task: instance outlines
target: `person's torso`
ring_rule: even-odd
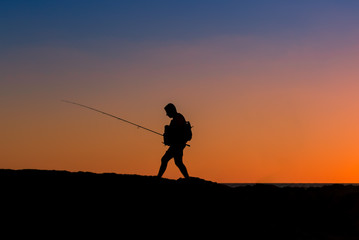
[[[176,128],[180,128],[185,126],[186,122],[186,121],[183,115],[179,113],[177,113],[173,118],[170,123],[170,127]]]
[[[171,142],[173,144],[182,144],[186,142],[184,139],[184,130],[186,123],[186,121],[183,115],[179,113],[177,113],[173,118],[170,123],[169,128],[170,128]]]

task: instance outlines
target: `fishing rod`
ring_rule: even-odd
[[[61,101],[66,103],[75,105],[83,107],[100,113],[117,119],[135,126],[139,128],[141,128],[148,131],[158,135],[162,136],[164,135],[160,133],[142,126],[129,121],[119,117],[113,115],[99,110],[85,105],[73,102],[66,100],[61,100]],[[189,143],[188,145],[187,143],[186,146],[190,147]]]
[[[130,124],[148,131],[158,135],[162,136],[164,135],[160,133],[147,128],[142,126],[129,121],[119,117],[113,115],[99,110],[85,105],[69,101],[65,100],[62,100],[62,102],[63,102],[79,106],[95,111],[100,113],[117,119]]]

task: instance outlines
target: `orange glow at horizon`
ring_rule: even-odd
[[[68,50],[50,49],[56,53],[61,52],[74,62],[81,61],[102,69],[105,73],[87,67],[78,72],[69,64],[66,72],[56,68],[56,76],[49,70],[45,73],[37,65],[24,67],[22,74],[16,77],[30,79],[26,86],[6,86],[9,91],[2,97],[1,130],[2,134],[0,154],[1,168],[22,169],[28,168],[45,169],[60,169],[74,171],[112,172],[130,174],[156,175],[160,164],[160,160],[166,149],[160,137],[98,113],[60,102],[61,99],[68,99],[94,107],[137,123],[160,132],[170,119],[166,117],[163,107],[169,102],[173,102],[181,113],[194,125],[191,147],[185,149],[184,160],[190,175],[218,182],[237,182],[340,183],[359,183],[359,149],[357,145],[359,138],[359,113],[355,104],[359,101],[356,63],[358,59],[358,50],[355,46],[344,48],[333,53],[313,52],[315,47],[309,45],[303,49],[292,48],[288,53],[276,45],[283,53],[276,53],[273,49],[262,53],[268,46],[242,54],[230,53],[230,49],[235,49],[241,44],[252,44],[246,39],[231,39],[223,38],[197,43],[193,46],[181,45],[152,48],[135,63],[118,61],[109,66],[99,63],[85,55]],[[164,176],[168,178],[182,177],[172,160]],[[64,83],[62,79],[87,79],[92,84],[74,84],[70,81]],[[31,81],[41,81],[42,90],[33,89]],[[58,84],[54,86],[45,82],[51,78],[57,78]],[[47,49],[41,49],[44,58],[51,57]],[[130,79],[124,85],[119,79]],[[117,70],[117,64],[125,67]],[[28,62],[32,60],[31,49]],[[11,77],[10,70],[7,77]]]

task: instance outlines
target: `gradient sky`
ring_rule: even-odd
[[[181,113],[194,125],[192,146],[185,150],[184,161],[191,175],[219,182],[339,182],[359,182],[359,113],[357,105],[359,101],[359,2],[347,0],[239,1],[184,0],[178,1],[109,1],[41,0],[31,1],[5,0],[0,3],[0,120],[0,168],[22,169],[27,168],[156,175],[160,164],[160,159],[166,149],[160,137],[91,111],[63,103],[60,99],[67,99],[91,106],[159,131],[170,121],[162,108],[169,102],[173,102]],[[171,178],[182,177],[172,161],[163,177]]]

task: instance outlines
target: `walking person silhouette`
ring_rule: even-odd
[[[167,167],[168,162],[173,158],[177,167],[178,167],[182,174],[186,178],[190,178],[186,167],[183,163],[183,151],[186,146],[186,141],[187,143],[186,137],[185,130],[187,122],[182,114],[178,113],[175,106],[171,103],[169,103],[164,108],[168,117],[172,119],[169,125],[165,125],[164,141],[165,145],[168,145],[169,147],[165,154],[163,156],[161,160],[161,165],[158,173],[158,177],[161,178],[165,171]]]

